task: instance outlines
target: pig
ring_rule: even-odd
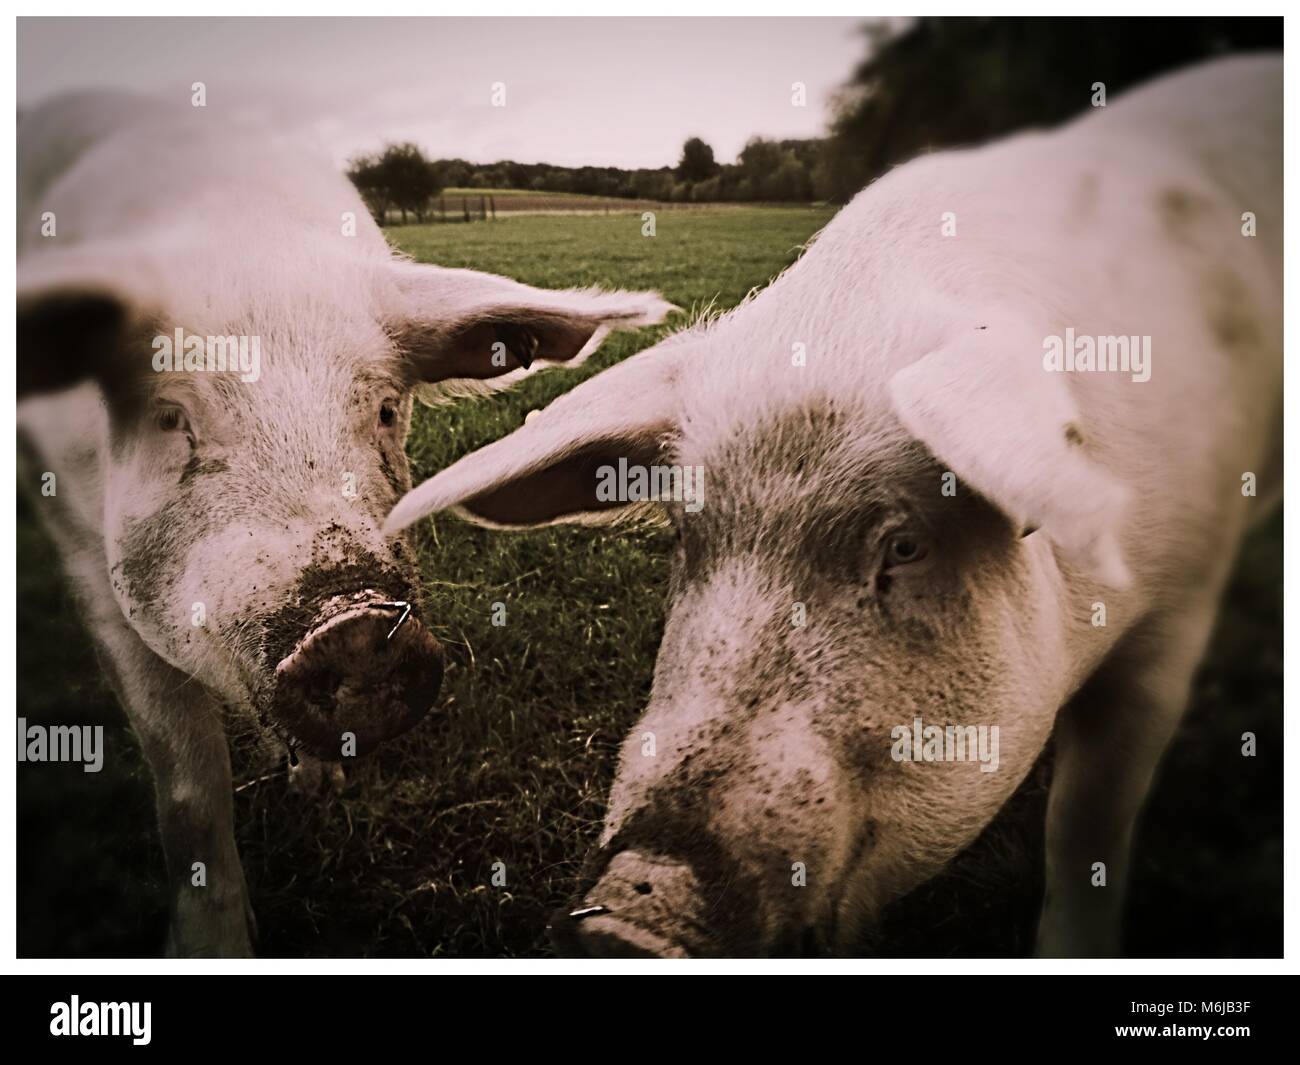
[[[249,954],[254,923],[234,835],[228,726],[257,730],[287,748],[291,763],[311,767],[363,754],[415,725],[436,702],[443,671],[443,648],[428,627],[411,539],[384,533],[381,520],[412,483],[404,447],[416,392],[435,400],[503,385],[546,366],[578,365],[613,330],[658,322],[670,306],[654,293],[587,290],[546,291],[482,272],[417,264],[394,254],[345,176],[318,150],[252,119],[222,118],[217,107],[89,92],[53,100],[22,116],[19,135],[18,397],[23,480],[58,551],[90,634],[154,776],[171,907],[166,951],[177,956]]]
[[[558,948],[581,955],[682,957],[853,953],[888,904],[934,876],[987,826],[1055,734],[1055,758],[1045,826],[1045,890],[1035,949],[1043,956],[1117,955],[1134,822],[1181,715],[1242,535],[1281,492],[1281,56],[1228,58],[1161,78],[1055,130],[1024,133],[975,149],[927,154],[880,177],[841,211],[791,269],[729,313],[678,332],[570,390],[509,435],[457,461],[406,496],[386,521],[390,532],[443,509],[503,530],[573,520],[605,525],[642,514],[671,522],[676,538],[662,639],[645,714],[627,737],[584,888],[551,927]],[[696,470],[696,500],[611,499],[596,489],[619,464]]]

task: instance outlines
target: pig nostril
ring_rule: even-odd
[[[652,893],[653,889],[650,883],[646,882],[642,882],[635,885],[634,890],[638,893],[644,895],[648,895]]]

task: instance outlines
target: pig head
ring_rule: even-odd
[[[504,374],[534,360],[571,361],[612,321],[645,319],[635,297],[543,293],[490,276],[400,263],[329,261],[322,255],[310,270],[330,270],[329,278],[295,276],[292,261],[266,263],[245,254],[246,285],[232,283],[219,310],[207,310],[158,285],[137,293],[57,254],[24,262],[18,320],[23,361],[57,366],[71,385],[83,375],[97,385],[105,403],[105,438],[98,449],[104,550],[114,596],[133,629],[162,660],[203,682],[233,707],[249,707],[292,746],[324,759],[365,752],[414,723],[431,705],[439,687],[441,651],[425,625],[414,553],[407,538],[382,535],[382,518],[411,483],[404,447],[415,388],[491,372],[494,345]],[[188,337],[250,337],[260,360],[256,371],[154,370],[152,337],[172,338],[178,328]],[[55,408],[37,403],[25,421],[31,424]],[[196,284],[197,300],[211,296]]]

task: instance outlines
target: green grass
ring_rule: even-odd
[[[390,233],[402,250],[422,260],[501,273],[530,284],[551,287],[599,284],[631,289],[654,288],[675,304],[688,309],[716,298],[723,306],[738,302],[754,285],[761,285],[795,259],[802,244],[833,215],[827,208],[721,208],[656,214],[656,237],[641,237],[641,215],[589,216],[546,216],[502,219],[452,228],[436,225],[398,227]],[[611,348],[603,350],[602,366],[630,353],[626,340],[614,339],[623,346],[610,358]],[[573,386],[578,377],[563,374],[561,391]],[[643,334],[638,347],[652,338]]]
[[[438,517],[417,530],[429,617],[451,656],[442,707],[411,733],[355,768],[344,794],[299,798],[277,776],[237,795],[238,837],[260,926],[260,952],[269,955],[533,956],[549,953],[544,929],[551,909],[567,901],[584,853],[598,831],[620,741],[645,701],[660,632],[668,550],[664,533],[560,528],[506,536]],[[1148,954],[1276,954],[1280,949],[1281,517],[1249,541],[1189,718],[1162,773],[1141,837],[1133,894],[1133,945]],[[21,955],[154,954],[162,942],[165,905],[149,778],[65,598],[53,549],[19,504],[18,688],[20,712],[35,720],[108,724],[110,755],[102,774],[48,766],[19,766],[18,948]],[[640,216],[529,217],[458,226],[407,226],[389,236],[418,259],[497,272],[541,286],[601,285],[657,289],[679,306],[732,305],[784,268],[831,213],[823,209],[733,209],[659,214],[657,237],[642,237]],[[949,873],[898,906],[873,947],[888,954],[1014,954],[1028,951],[1040,886],[1042,803],[1051,768],[1046,758],[997,822]],[[527,412],[655,340],[664,329],[613,336],[586,368],[534,377],[514,393],[418,413],[409,446],[417,480],[519,425]],[[1262,756],[1252,761],[1222,757],[1246,728],[1258,732]],[[505,862],[506,887],[491,886],[494,862]],[[506,605],[506,626],[490,624],[494,602]]]

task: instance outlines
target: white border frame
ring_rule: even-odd
[[[1295,903],[1297,807],[1292,759],[1284,762],[1284,957],[1280,959],[1161,959],[1064,960],[1008,959],[862,959],[828,960],[615,961],[490,959],[327,959],[180,960],[158,959],[16,959],[16,729],[0,728],[0,827],[0,971],[25,974],[80,975],[227,973],[309,974],[660,973],[789,973],[793,972],[968,975],[1028,974],[1225,975],[1295,972],[1298,936]],[[660,0],[653,11],[621,11],[611,16],[608,4],[588,0],[555,0],[548,15],[616,17],[628,15],[753,17],[792,14],[771,1],[711,3],[694,0]],[[0,621],[0,689],[8,721],[16,719],[16,525],[12,513],[0,526],[4,555],[3,598],[12,605]],[[1222,5],[1164,0],[1137,12],[1130,3],[1103,2],[1051,15],[1205,17],[1223,14]],[[335,17],[354,14],[337,0],[275,4],[238,2],[227,5],[221,16]],[[924,11],[903,14],[1043,16],[1041,6],[1022,1],[987,5],[936,2]],[[16,72],[7,75],[9,106],[5,112],[7,164],[1,177],[7,203],[15,203]],[[1296,660],[1296,569],[1284,566],[1284,663]],[[538,16],[536,0],[480,0],[476,17]],[[799,4],[798,16],[875,16],[900,12],[865,12],[855,5],[814,1]],[[1285,122],[1285,189],[1288,194],[1296,185],[1296,110],[1288,107]],[[367,17],[438,17],[430,4],[407,0],[364,12]],[[1285,310],[1296,309],[1295,224],[1286,235]],[[31,16],[105,16],[102,7],[87,0],[31,11]],[[121,16],[177,17],[173,6],[154,0],[129,4]],[[16,469],[15,410],[9,407],[3,443],[6,470]],[[5,380],[14,381],[15,326],[11,320],[4,354]],[[4,29],[4,63],[12,63],[16,54],[16,20],[8,20]],[[1233,15],[1284,15],[1282,4],[1254,5]],[[1295,71],[1288,62],[1285,73],[1285,99],[1297,101]],[[1286,434],[1285,465],[1297,469],[1293,434]],[[1295,361],[1294,327],[1287,335],[1284,362]],[[3,262],[8,292],[15,289],[14,261]],[[1292,717],[1293,693],[1284,689],[1284,717]],[[1283,551],[1290,554],[1294,541],[1288,526]],[[1288,418],[1293,411],[1288,381],[1285,407]]]

